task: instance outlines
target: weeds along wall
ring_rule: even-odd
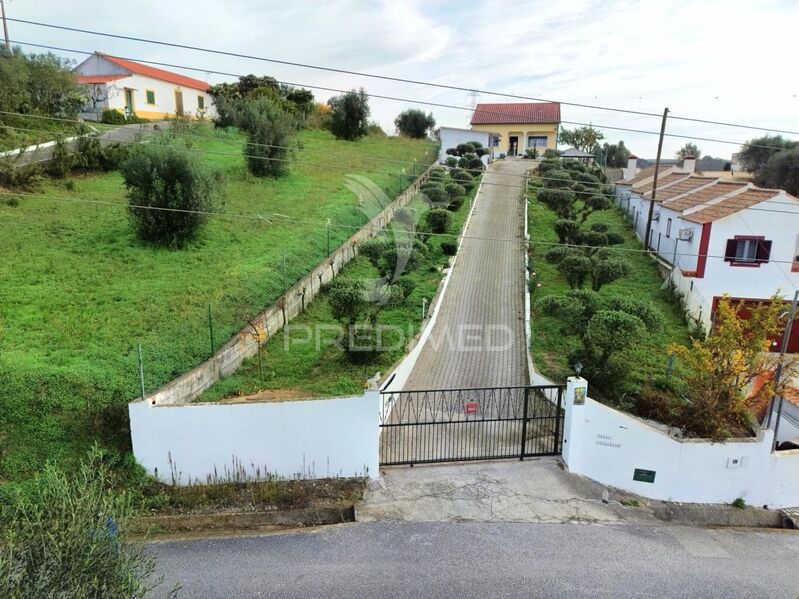
[[[331,255],[302,278],[226,343],[207,361],[180,376],[144,399],[150,405],[176,405],[190,402],[220,379],[231,374],[247,359],[256,355],[259,347],[278,332],[292,319],[301,313],[318,294],[323,286],[334,278],[348,262],[356,256],[358,244],[376,235],[390,223],[396,211],[410,203],[436,163],[435,161],[404,191],[388,206],[336,249]]]
[[[378,476],[378,392],[368,392],[361,396],[320,400],[215,404],[210,403],[164,406],[152,406],[140,401],[129,404],[130,426],[133,451],[137,460],[147,471],[163,482],[178,484],[252,480],[262,480],[270,476],[283,479]]]

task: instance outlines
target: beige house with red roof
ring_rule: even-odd
[[[150,119],[162,119],[180,114],[194,118],[209,118],[215,115],[213,101],[208,92],[209,84],[200,80],[147,65],[101,53],[96,52],[73,69],[78,81],[87,87],[89,99],[84,109],[84,118],[98,120],[104,109],[115,109],[126,115],[135,114],[140,117]]]
[[[536,148],[539,152],[556,148],[560,119],[560,103],[481,103],[476,105],[471,121],[471,129],[498,135],[494,151],[510,156],[523,155],[527,148]]]
[[[708,331],[717,302],[725,294],[748,303],[767,302],[776,292],[789,297],[799,285],[799,200],[782,190],[760,188],[748,182],[693,175],[693,160],[687,159],[682,166],[670,166],[660,170],[648,244],[663,265],[671,270],[669,277],[685,298],[689,314]],[[633,222],[637,236],[644,242],[653,189],[654,169],[645,169],[616,183],[617,202]],[[790,352],[799,352],[799,323],[793,327],[789,347]]]

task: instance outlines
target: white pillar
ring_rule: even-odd
[[[568,377],[565,396],[565,411],[564,432],[562,456],[571,473],[580,473],[582,466],[582,455],[585,450],[587,441],[583,436],[585,403],[587,396],[587,381],[581,377]]]

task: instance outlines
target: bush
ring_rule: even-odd
[[[12,495],[0,515],[4,525],[0,542],[0,595],[4,597],[143,597],[160,581],[152,576],[156,568],[153,559],[146,555],[143,545],[130,542],[124,533],[128,519],[132,512],[129,496],[112,491],[114,481],[100,451],[95,449],[73,474],[68,474],[49,463],[25,488],[25,492]]]
[[[75,163],[73,155],[69,151],[65,142],[59,139],[55,144],[49,160],[46,167],[47,174],[57,179],[65,178],[71,171]]]
[[[545,255],[546,262],[553,264],[559,264],[565,257],[576,254],[574,247],[564,246],[554,246],[549,249]]]
[[[102,113],[101,118],[101,122],[105,124],[118,125],[122,125],[126,124],[126,120],[124,114],[118,110],[112,109],[105,109]]]
[[[444,254],[448,256],[453,256],[457,254],[458,244],[454,241],[445,240],[441,242],[441,249]]]
[[[583,255],[573,253],[573,254],[564,256],[557,264],[557,269],[564,277],[572,289],[578,289],[582,287],[586,279],[592,272],[592,264],[591,259]]]
[[[588,346],[596,351],[597,364],[606,365],[609,357],[613,354],[634,346],[636,342],[645,332],[644,323],[636,316],[616,310],[599,310],[590,320],[586,328],[585,337]]]
[[[167,145],[156,144],[137,146],[134,153],[123,163],[121,170],[130,205],[129,212],[139,238],[149,243],[174,248],[181,248],[196,237],[207,216],[193,211],[208,211],[213,205],[220,188],[219,181],[200,161],[197,156]]]
[[[466,190],[471,190],[474,186],[475,182],[474,178],[472,174],[466,171],[461,169],[457,169],[452,172],[451,175],[452,180],[463,187]]]
[[[553,226],[555,231],[559,239],[559,243],[575,243],[580,234],[580,226],[578,222],[568,219],[558,219]]]
[[[461,185],[455,182],[449,182],[444,185],[445,190],[448,197],[451,201],[460,198],[462,199],[466,193],[466,189]]]
[[[615,296],[608,298],[605,302],[605,307],[610,310],[621,311],[639,318],[646,326],[650,332],[656,332],[662,330],[665,321],[663,316],[659,311],[648,304],[636,299],[620,296]]]
[[[381,256],[378,267],[381,276],[385,277],[389,277],[393,280],[397,279],[401,273],[414,270],[420,266],[424,260],[423,254],[415,248],[407,246],[398,246],[384,251]]]
[[[622,233],[615,232],[611,231],[606,233],[609,245],[619,245],[624,243],[625,239]]]
[[[569,172],[561,169],[553,169],[547,171],[544,186],[551,189],[563,189],[568,188],[572,185],[573,181]]]
[[[610,257],[603,260],[597,260],[594,264],[591,274],[592,282],[592,290],[599,291],[603,286],[629,274],[630,270],[630,266],[628,262],[620,258],[614,257]]]
[[[454,212],[458,211],[464,203],[464,199],[462,195],[451,200],[446,207],[448,211]]]
[[[452,168],[456,168],[458,164],[458,159],[453,156],[449,156],[445,159],[444,163],[447,167]]]
[[[556,160],[549,160],[545,159],[539,162],[538,169],[539,173],[543,176],[547,176],[550,171],[560,169],[560,161]]]
[[[87,172],[105,170],[104,152],[99,139],[96,134],[80,136],[76,142],[75,151],[73,161],[73,169]]]
[[[566,170],[571,172],[576,179],[577,175],[581,173],[586,173],[587,167],[583,163],[575,159],[568,159],[568,158],[561,161],[562,168]]]
[[[543,156],[544,159],[553,159],[557,160],[560,156],[560,152],[554,149],[548,149],[544,151]]]
[[[569,219],[573,216],[573,206],[576,200],[574,193],[570,190],[566,189],[542,189],[537,194],[538,200],[545,204],[550,209],[554,211],[560,218]]]
[[[440,209],[432,209],[425,214],[425,218],[428,225],[433,233],[439,234],[447,232],[451,224],[452,218],[450,212]]]
[[[428,184],[421,189],[427,198],[428,201],[434,204],[445,204],[448,200],[448,195],[443,184],[439,183],[434,184]]]
[[[396,284],[400,286],[403,291],[403,295],[406,301],[411,295],[416,287],[416,281],[411,277],[405,276],[401,276],[397,279]]]
[[[599,186],[600,182],[598,178],[592,175],[587,173],[580,172],[574,174],[573,177],[575,181],[584,185],[588,187],[595,188]]]
[[[294,116],[286,112],[273,100],[267,97],[242,102],[238,110],[237,122],[239,127],[247,133],[247,143],[244,147],[245,160],[250,173],[257,177],[280,177],[288,171],[289,145],[298,125]]]
[[[461,168],[469,170],[482,170],[483,166],[483,162],[477,154],[473,153],[467,153],[459,160],[458,165]]]
[[[9,189],[16,189],[31,190],[35,188],[41,180],[43,171],[41,165],[37,163],[20,164],[21,155],[10,155],[8,156],[0,156],[0,186]]]
[[[101,161],[101,168],[105,171],[117,170],[132,154],[133,146],[115,142],[104,147],[102,152]]]
[[[605,223],[596,222],[598,223],[592,223],[589,227],[590,230],[602,233],[607,233],[609,230],[609,225]]]
[[[357,140],[367,135],[368,131],[368,118],[370,114],[368,98],[362,87],[358,92],[354,90],[330,99],[328,103],[332,109],[330,128],[336,138],[352,141]]]
[[[395,210],[393,220],[397,223],[402,225],[406,228],[409,229],[413,228],[418,218],[418,214],[413,208],[402,207]]]
[[[464,156],[467,154],[473,154],[475,151],[477,146],[470,142],[465,143],[457,144],[456,148],[456,155],[460,156]]]
[[[377,268],[381,255],[390,248],[392,244],[391,240],[385,236],[377,236],[359,243],[357,247],[359,254],[365,257]]]
[[[428,181],[442,182],[446,180],[449,175],[449,170],[443,167],[437,166],[430,169],[428,176]]]
[[[396,127],[400,134],[411,138],[422,139],[427,137],[428,132],[434,128],[436,123],[432,113],[427,113],[418,109],[407,109],[399,114],[394,121]]]
[[[527,148],[525,151],[524,158],[531,159],[537,159],[538,157],[538,153],[537,149],[534,147],[532,148]]]

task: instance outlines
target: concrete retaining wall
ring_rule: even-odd
[[[166,406],[156,406],[140,401],[129,404],[131,436],[134,455],[143,468],[163,482],[181,484],[198,481],[252,478],[269,474],[285,478],[374,477],[378,475],[378,392],[368,392],[361,396],[333,399],[278,402],[233,403],[227,404],[210,403]]]
[[[729,503],[740,497],[751,505],[779,508],[799,505],[799,450],[772,452],[773,430],[762,430],[752,439],[732,439],[719,444],[699,439],[679,439],[638,419],[587,398],[583,392],[584,403],[575,403],[578,388],[588,389],[585,379],[572,377],[568,380],[566,396],[563,457],[571,472],[652,499],[690,503]]]
[[[247,359],[256,355],[259,343],[263,344],[283,328],[286,323],[301,313],[310,302],[319,294],[321,287],[333,279],[357,253],[357,244],[376,235],[389,224],[397,210],[409,204],[436,163],[434,163],[388,206],[334,251],[328,259],[318,265],[252,321],[253,326],[247,326],[226,343],[207,361],[182,375],[147,397],[146,401],[152,405],[173,405],[191,402],[221,378],[231,374]]]

